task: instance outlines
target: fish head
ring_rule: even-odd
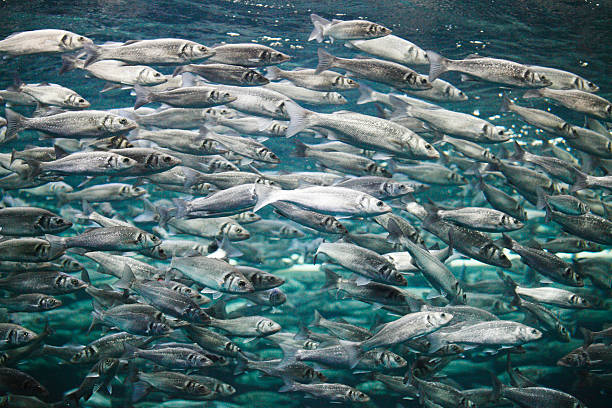
[[[386,350],[381,352],[380,360],[385,368],[390,369],[402,368],[407,365],[407,361],[402,357],[390,351]]]
[[[575,77],[572,83],[575,89],[578,89],[587,92],[598,92],[600,88],[596,84],[592,82],[579,77]]]
[[[523,326],[521,325],[515,329],[517,338],[522,342],[528,342],[537,340],[542,337],[542,332],[537,329],[527,326]]]
[[[277,323],[269,319],[265,318],[261,318],[256,324],[256,327],[257,331],[263,335],[269,335],[277,332],[281,330],[281,326]]]
[[[133,198],[142,196],[146,194],[147,194],[147,190],[141,187],[136,187],[128,184],[127,188],[125,192],[127,197]]]
[[[222,232],[227,236],[229,240],[234,241],[246,240],[250,237],[250,233],[243,227],[236,223],[228,223],[222,227]]]
[[[215,55],[216,51],[210,48],[200,44],[193,42],[186,42],[182,47],[178,55],[188,60],[197,60],[211,57]]]
[[[170,333],[174,330],[165,323],[156,321],[153,321],[148,324],[146,331],[146,334],[150,336],[159,335],[165,335]]]
[[[346,227],[338,220],[335,217],[331,216],[325,216],[327,217],[323,218],[322,223],[326,230],[330,231],[337,234],[341,234],[343,235],[348,233],[348,231]]]
[[[124,133],[132,130],[138,128],[138,124],[134,121],[130,119],[123,117],[119,116],[115,116],[108,122],[110,122],[107,126],[107,130],[113,133]]]
[[[104,374],[108,375],[112,373],[118,369],[119,365],[119,359],[115,358],[105,358],[101,360],[99,367],[100,374]]]
[[[319,347],[319,343],[315,341],[310,339],[307,339],[303,342],[302,347],[303,349],[310,350],[314,350],[318,348]],[[320,373],[316,372],[321,375],[324,379],[326,377],[324,376]]]
[[[367,194],[360,194],[357,200],[357,206],[363,213],[368,214],[377,215],[386,213],[392,211],[391,207],[382,201],[378,199]]]
[[[280,163],[280,160],[276,154],[269,149],[265,147],[261,147],[256,150],[256,153],[260,160],[263,161],[271,163]]]
[[[546,87],[552,85],[552,81],[549,80],[544,74],[533,71],[530,69],[525,69],[523,73],[523,78],[525,82],[531,85],[539,87]]]
[[[75,272],[84,270],[84,266],[79,262],[73,258],[65,255],[64,255],[59,259],[59,263],[61,266],[62,271],[67,272]]]
[[[57,287],[70,291],[74,291],[85,288],[89,285],[87,283],[77,278],[70,275],[64,273],[60,273],[56,279],[55,283]]]
[[[266,274],[266,275],[261,276],[260,280],[261,284],[261,286],[266,287],[276,287],[281,285],[285,283],[284,279],[275,275],[270,274]]]
[[[43,310],[51,310],[56,308],[62,305],[62,301],[53,297],[49,296],[42,296],[38,301],[38,306]]]
[[[261,220],[261,217],[257,214],[251,211],[247,211],[245,212],[240,214],[240,218],[241,222],[246,223],[252,223]]]
[[[363,403],[370,401],[370,397],[366,394],[356,389],[352,388],[347,391],[347,396],[346,394],[347,400]]]
[[[490,124],[486,123],[487,124],[483,124],[481,134],[483,137],[488,139],[492,141],[497,141],[501,142],[509,140],[509,135],[507,135],[506,129],[500,126],[494,126]]]
[[[188,316],[189,320],[195,323],[201,324],[205,324],[209,323],[211,319],[210,318],[206,312],[199,307],[189,307],[184,313]]]
[[[205,385],[199,382],[190,379],[185,382],[184,389],[188,394],[192,395],[205,396],[210,394],[213,392]]]
[[[516,218],[503,214],[500,219],[500,224],[508,228],[515,229],[519,229],[524,227],[524,224]]]
[[[468,100],[468,96],[462,91],[455,87],[449,84],[448,84],[444,86],[442,90],[444,94],[449,100],[456,101],[464,101]]]
[[[567,138],[574,139],[578,138],[579,136],[574,126],[566,122],[563,122],[560,126],[559,131],[563,136]]]
[[[447,176],[448,180],[455,184],[459,184],[464,185],[462,184],[467,184],[467,179],[459,173],[452,171],[453,172],[449,172]]]
[[[474,402],[466,397],[462,396],[463,397],[460,397],[457,407],[469,408],[475,408],[478,406]]]
[[[397,271],[393,265],[389,265],[387,266],[391,271],[387,274],[389,275],[384,275],[382,276],[387,276],[388,281],[393,285],[400,286],[407,286],[407,283],[408,284],[406,279],[402,274]]]
[[[234,273],[230,272],[226,277],[223,285],[225,290],[231,293],[251,293],[255,291],[253,284],[243,275],[239,273]]]
[[[32,341],[36,338],[36,333],[28,329],[24,328],[13,328],[15,329],[10,329],[8,333],[8,337],[10,344],[15,345],[23,345],[28,343]]]
[[[92,105],[91,104],[81,96],[79,94],[74,93],[70,94],[69,94],[63,102],[65,106],[66,106],[78,109],[84,109],[88,108]]]
[[[578,349],[573,351],[563,357],[557,361],[557,366],[566,367],[587,367],[591,361],[587,352],[581,348]]]
[[[225,383],[220,383],[216,385],[215,390],[219,395],[226,396],[230,396],[234,394],[235,394],[236,390],[234,387],[229,384]]]
[[[568,282],[572,282],[572,286],[584,287],[584,282],[581,276],[577,274],[573,266],[569,265],[563,269],[562,274],[563,278]]]
[[[367,36],[371,38],[374,38],[386,36],[391,34],[392,30],[386,27],[376,23],[371,23],[371,22],[367,25],[366,30]]]
[[[66,51],[70,51],[82,48],[87,44],[93,44],[93,40],[90,39],[84,36],[73,33],[66,33],[61,37],[60,42],[61,47]]]
[[[404,58],[410,61],[412,61],[416,64],[423,65],[429,65],[429,59],[428,59],[425,51],[419,47],[413,46],[411,45],[405,49]]]
[[[263,50],[259,56],[260,60],[265,62],[269,64],[278,64],[289,61],[292,57],[279,51],[272,50],[274,51]]]
[[[343,90],[346,89],[352,89],[357,88],[360,86],[357,82],[350,78],[346,76],[338,75],[333,79],[332,84],[333,87]]]
[[[325,100],[330,104],[335,104],[339,105],[347,103],[347,99],[342,95],[340,93],[334,92],[326,92],[323,98]]]
[[[238,99],[233,95],[229,92],[215,89],[209,91],[207,99],[211,103],[220,104],[224,104],[232,102]]]
[[[149,67],[144,67],[138,76],[139,82],[142,85],[155,85],[167,82],[166,76],[156,70]]]
[[[265,130],[272,134],[273,134],[277,136],[285,136],[288,126],[282,123],[274,121],[271,121]]]
[[[592,306],[590,302],[586,299],[582,297],[575,294],[571,294],[569,298],[569,302],[577,307],[584,308],[591,308]]]
[[[25,378],[20,385],[20,390],[24,391],[24,395],[35,395],[44,399],[50,395],[49,391],[41,384],[33,378]]]
[[[69,360],[69,362],[75,364],[89,362],[96,358],[97,354],[98,354],[96,350],[93,346],[87,346],[75,353]]]
[[[405,183],[397,182],[385,182],[382,186],[382,191],[391,197],[396,197],[405,195],[411,193],[415,191],[411,186]]]
[[[73,226],[72,222],[66,220],[61,217],[52,215],[43,215],[39,218],[38,223],[39,227],[46,233],[55,234],[66,230]]]
[[[285,303],[287,298],[285,294],[281,290],[277,288],[272,288],[274,289],[271,289],[268,295],[268,299],[271,305],[274,306],[278,306]]]
[[[235,355],[239,353],[241,353],[241,349],[234,343],[230,341],[228,341],[225,345],[224,347],[225,351],[233,355]]]
[[[243,84],[256,85],[264,85],[270,82],[265,76],[258,72],[253,70],[248,70],[241,76],[241,81]]]
[[[557,336],[556,335],[557,340],[568,343],[570,340],[570,334],[566,328],[561,324],[557,323],[555,328]]]
[[[408,85],[407,87],[410,89],[431,89],[432,85],[426,76],[419,75],[417,72],[412,71],[406,73],[402,78],[402,82]]]
[[[431,327],[439,327],[443,326],[447,324],[452,320],[454,316],[450,313],[446,312],[428,312],[426,318],[427,324]]]

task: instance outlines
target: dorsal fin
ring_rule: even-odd
[[[480,55],[476,54],[470,54],[464,59],[469,59],[484,58]]]
[[[129,40],[125,42],[122,45],[124,46],[132,44],[139,42],[141,41],[139,40]]]
[[[54,145],[54,148],[56,159],[60,159],[69,155],[69,153],[59,146],[58,145]]]

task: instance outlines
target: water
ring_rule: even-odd
[[[313,12],[325,17],[345,20],[364,18],[387,26],[397,35],[450,58],[463,58],[472,53],[509,59],[526,64],[548,66],[571,71],[599,84],[599,96],[612,100],[610,37],[611,1],[532,1],[528,2],[478,1],[271,1],[150,1],[134,0],[86,1],[4,1],[1,6],[0,39],[18,31],[60,27],[90,37],[97,43],[166,37],[184,38],[208,45],[226,42],[253,42],[268,45],[293,57],[281,68],[316,67],[317,49],[323,45],[335,55],[348,57],[356,55],[339,42],[320,44],[305,41],[313,28],[308,15]],[[266,257],[277,251],[286,253],[284,259],[262,266],[289,280],[282,288],[288,295],[288,305],[281,306],[278,314],[263,313],[294,333],[299,321],[309,324],[315,307],[327,318],[341,317],[368,329],[376,313],[389,321],[391,316],[365,303],[320,295],[318,290],[325,277],[301,255],[315,235],[309,235],[293,247],[290,240],[256,241]],[[513,363],[539,384],[569,392],[591,407],[606,406],[605,396],[597,386],[577,385],[578,371],[554,365],[559,358],[583,344],[578,325],[598,330],[612,320],[609,311],[571,312],[555,309],[568,323],[573,338],[569,344],[548,339],[526,346],[527,353],[513,355]],[[76,70],[57,77],[61,59],[56,55],[32,55],[5,59],[0,66],[0,89],[8,88],[17,72],[25,83],[49,81],[74,89],[97,109],[131,106],[135,98],[125,91],[100,94],[104,82],[95,78],[84,80],[84,71]],[[55,331],[47,343],[60,346],[69,343],[85,344],[103,335],[99,328],[87,334],[91,308],[90,297],[81,291],[77,294],[60,296],[65,305],[54,311],[37,314],[11,314],[12,319],[39,333],[46,319]],[[219,401],[217,406],[328,406],[325,400],[302,400],[303,394],[278,394],[281,381],[257,376],[255,370],[241,376],[233,376],[233,361],[228,367],[204,371],[236,387],[237,394]],[[513,115],[500,115],[501,94],[507,91],[511,97],[520,97],[523,91],[503,89],[495,85],[471,82],[461,83],[457,73],[442,76],[469,95],[469,102],[441,103],[445,108],[473,114],[510,129],[527,143],[539,138],[536,132]],[[29,358],[17,367],[38,379],[52,393],[48,401],[58,401],[66,391],[78,386],[90,367],[59,364],[60,359],[47,356]],[[466,360],[455,361],[442,371],[464,389],[491,386],[487,370],[492,370],[506,383],[503,352],[498,358],[478,362]],[[418,406],[418,402],[405,400],[363,375],[352,375],[349,370],[324,370],[332,380],[359,387],[373,398],[372,406]],[[290,155],[294,147],[284,139],[272,139],[264,143],[282,159],[277,171],[315,170],[314,161],[295,160]],[[433,187],[419,198],[437,201],[452,198],[454,205],[469,205],[476,194],[468,188]],[[460,260],[450,264],[455,275],[462,273],[472,281],[495,278],[495,268],[471,261]],[[540,214],[531,206],[528,229],[539,241],[561,235],[557,224],[544,224]],[[585,116],[536,98],[519,104],[549,110],[574,124],[582,126]],[[127,406],[123,394],[126,389],[116,380],[112,399],[97,394],[86,406]],[[260,358],[280,358],[280,351],[263,341],[249,343],[237,338],[237,343]],[[379,114],[374,104],[356,105],[358,91],[348,91],[349,103],[341,108],[372,115]],[[37,201],[22,194],[7,193],[26,202],[68,214],[67,207],[57,208],[54,199]],[[112,203],[118,213],[134,217],[141,211],[140,201]],[[35,134],[26,132],[21,140],[0,147],[3,153],[38,142]],[[366,223],[348,222],[351,232],[381,231]],[[410,288],[414,294],[425,294],[430,291],[422,280],[412,279]],[[595,291],[589,281],[583,293],[596,296],[604,303],[610,291]],[[148,186],[152,200],[175,196]],[[95,285],[114,281],[92,272]],[[142,258],[165,269],[169,262]],[[91,272],[97,269],[93,262],[79,258]],[[66,180],[74,187],[83,179],[69,176]],[[502,317],[521,322],[522,315],[515,313]],[[429,245],[439,241],[430,234],[423,233]],[[517,271],[525,268],[515,256],[513,262]],[[164,74],[172,73],[173,67],[157,67]],[[77,226],[63,235],[72,235],[84,228]],[[272,218],[271,210],[265,209],[261,216]],[[377,85],[376,90],[389,93],[389,88]],[[427,74],[427,66],[417,67],[417,71]],[[395,375],[404,375],[403,369],[388,372]],[[318,111],[331,112],[336,108],[324,107]]]

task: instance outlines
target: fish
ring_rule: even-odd
[[[173,76],[179,75],[185,72],[194,73],[209,81],[222,84],[242,86],[255,86],[268,84],[269,80],[261,74],[255,70],[237,65],[221,64],[210,63],[206,64],[191,64],[177,67],[173,73]],[[215,57],[220,59],[220,56]]]
[[[333,71],[325,70],[317,74],[315,70],[303,68],[290,71],[285,71],[275,66],[271,66],[266,68],[266,77],[271,81],[276,81],[280,79],[288,80],[295,85],[304,88],[316,91],[325,92],[344,91],[361,87],[358,83],[349,77],[339,74]]]
[[[192,41],[180,39],[168,38],[163,39],[141,40],[131,40],[119,45],[111,45],[103,47],[95,45],[92,43],[84,45],[84,49],[87,54],[87,58],[84,65],[86,67],[95,62],[102,60],[120,60],[128,63],[143,64],[147,65],[152,64],[161,65],[166,64],[187,63],[212,57],[216,53],[208,47]]]
[[[278,64],[291,60],[290,56],[265,45],[250,43],[237,43],[235,44],[222,44],[216,45],[211,48],[213,55],[208,58],[207,62],[211,62],[248,67],[258,67]]]
[[[69,31],[57,29],[42,29],[40,30],[26,31],[14,33],[0,41],[0,52],[15,56],[43,53],[59,53],[73,51],[82,48],[87,44],[93,44],[92,40],[84,36]]]
[[[310,15],[314,28],[307,41],[315,40],[320,43],[324,37],[329,37],[331,41],[336,40],[350,40],[376,38],[387,36],[391,33],[391,30],[381,25],[364,20],[354,20],[344,21],[335,19],[330,21],[314,13]]]
[[[513,61],[480,56],[476,54],[472,54],[462,60],[450,60],[433,51],[427,50],[426,55],[430,62],[429,80],[432,81],[445,72],[452,71],[456,71],[490,82],[498,83],[523,88],[537,88],[550,86],[552,82],[536,71],[532,70],[527,66]]]
[[[591,93],[573,89],[571,90],[559,90],[544,88],[542,89],[527,90],[523,95],[523,98],[535,98],[544,97],[552,99],[567,108],[604,120],[609,120],[612,116],[612,104],[607,100]]]

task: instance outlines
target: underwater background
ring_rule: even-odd
[[[337,57],[355,57],[356,51],[343,46],[343,41],[318,43],[307,41],[312,28],[310,13],[343,20],[364,19],[392,28],[393,34],[452,59],[461,59],[472,53],[511,60],[524,64],[560,68],[589,79],[599,86],[598,96],[612,100],[612,51],[612,1],[474,1],[389,1],[308,1],[176,0],[22,1],[8,0],[0,3],[0,39],[16,32],[48,28],[64,29],[90,37],[95,43],[160,38],[182,38],[210,46],[224,42],[265,44],[292,57],[280,67],[285,70],[317,67],[317,49],[324,47]],[[392,316],[368,303],[345,299],[319,291],[326,278],[312,259],[320,235],[308,232],[304,238],[273,240],[253,235],[252,244],[275,260],[251,265],[283,277],[287,304],[259,313],[271,318],[289,332],[297,332],[300,323],[310,324],[315,309],[328,319],[340,318],[369,329],[376,317],[391,322]],[[609,407],[610,379],[605,387],[582,381],[580,370],[556,365],[559,359],[584,343],[578,327],[602,330],[612,322],[612,313],[608,310],[610,290],[592,290],[588,282],[583,293],[600,300],[597,309],[558,311],[573,336],[568,344],[548,338],[524,346],[526,353],[512,354],[512,364],[540,385],[562,390],[580,399],[588,407]],[[198,402],[182,401],[179,395],[148,398],[131,403],[121,374],[114,382],[111,396],[97,394],[81,406],[92,407],[156,406],[267,407],[325,407],[330,401],[304,398],[302,393],[278,393],[282,380],[260,376],[254,370],[235,376],[233,361],[227,366],[202,371],[233,386],[237,392],[216,401]],[[24,83],[54,82],[74,90],[90,102],[93,109],[132,107],[135,99],[128,90],[100,93],[105,81],[85,77],[81,69],[58,75],[62,60],[55,53],[7,57],[0,61],[0,90],[10,87],[17,73]],[[84,345],[106,333],[100,325],[87,333],[91,320],[91,297],[82,291],[62,296],[63,306],[41,314],[11,313],[11,320],[40,333],[47,321],[54,332],[45,342],[51,346]],[[470,97],[468,101],[439,103],[444,108],[472,114],[506,128],[526,144],[540,145],[538,132],[515,115],[499,113],[503,93],[515,99],[525,91],[479,82],[461,82],[458,73],[452,72],[442,76]],[[32,375],[51,392],[46,401],[60,401],[63,395],[80,384],[90,367],[73,365],[54,355],[35,355],[19,363],[18,368]],[[463,389],[491,387],[490,371],[506,383],[506,356],[503,352],[494,358],[457,359],[444,368],[439,379],[448,377]],[[357,387],[373,399],[365,405],[374,407],[419,406],[418,398],[409,400],[363,374],[351,374],[351,370],[324,370],[329,379]],[[271,138],[264,143],[282,159],[277,166],[259,170],[276,172],[318,171],[313,161],[293,158],[294,144],[289,139]],[[459,187],[435,186],[417,196],[420,202],[431,200],[457,206],[471,205],[476,194],[469,185]],[[544,212],[528,205],[529,222],[517,240],[536,238],[541,241],[561,236],[559,225],[544,222]],[[497,278],[496,267],[458,258],[447,265],[455,275],[472,282]],[[54,197],[35,197],[16,191],[4,192],[13,198],[61,214],[75,215],[81,203],[60,204]],[[317,107],[316,111],[330,113],[340,109],[376,116],[380,113],[374,104],[357,104],[358,90],[343,92],[348,101],[346,105]],[[584,115],[547,102],[544,98],[520,102],[526,106],[547,110],[578,126],[584,126]],[[251,343],[239,338],[240,346],[262,359],[282,358],[281,350],[260,339]],[[52,146],[51,141],[39,141],[36,132],[24,132],[17,141],[0,147],[3,154],[32,145]],[[145,211],[140,198],[112,203],[113,209],[130,220]],[[72,254],[88,269],[95,285],[108,284],[116,280],[95,272],[97,265],[89,259]],[[182,196],[144,183],[151,201]],[[431,290],[423,280],[410,279],[408,290],[424,298]],[[353,220],[346,222],[350,232],[383,232],[364,222]],[[586,255],[611,266],[609,246],[598,253]],[[135,256],[164,270],[171,262]],[[442,241],[419,228],[429,247]],[[527,268],[513,255],[513,272],[522,272]],[[73,235],[91,225],[83,223],[60,235]],[[64,181],[76,188],[82,179],[69,175]],[[163,74],[172,74],[175,66],[155,66]],[[522,315],[514,311],[503,318],[522,321]],[[275,218],[269,207],[258,213],[264,218]],[[427,76],[428,66],[416,66],[416,71]],[[405,369],[390,370],[390,374],[404,376]],[[151,232],[155,223],[137,225]],[[390,93],[390,87],[374,85],[377,90]],[[505,294],[500,296],[508,305],[513,296]],[[564,254],[562,258],[570,263],[575,254]],[[301,139],[311,144],[319,141],[307,136]],[[252,264],[236,259],[238,264]]]

